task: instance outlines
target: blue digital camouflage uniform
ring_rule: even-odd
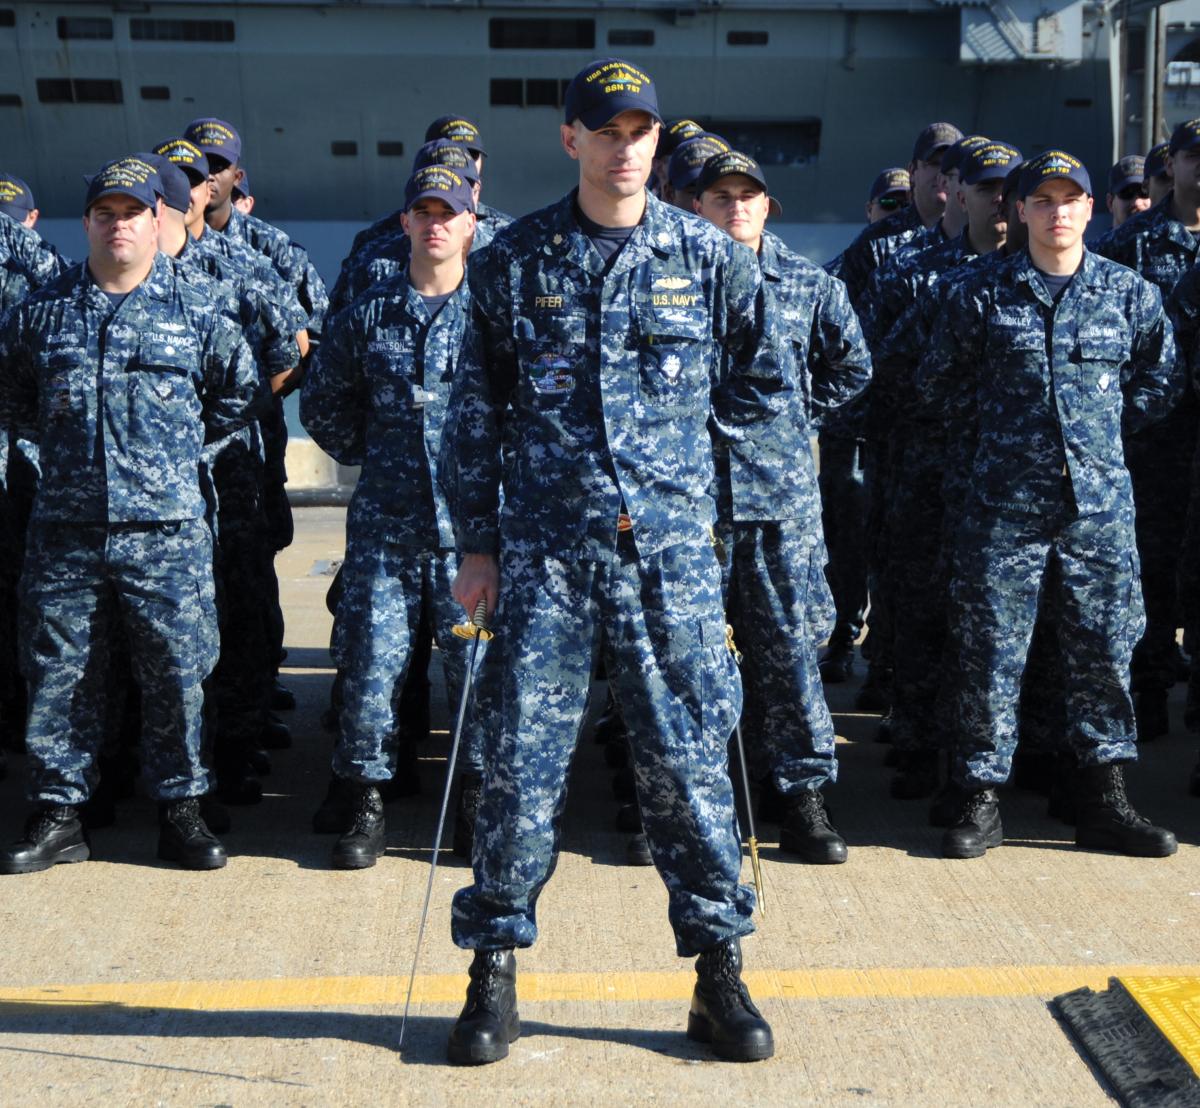
[[[17,644],[17,586],[24,558],[26,532],[38,476],[37,447],[32,443],[12,437],[6,429],[0,429],[0,714],[14,722],[24,716],[23,682],[18,671]],[[34,232],[6,214],[0,212],[0,316],[57,276],[71,264]]]
[[[1129,438],[1125,445],[1126,460],[1132,479],[1147,628],[1133,656],[1134,689],[1168,689],[1176,679],[1175,630],[1183,623],[1177,585],[1191,482],[1191,470],[1200,428],[1200,406],[1189,389],[1182,403],[1164,419],[1148,429]],[[1088,247],[1095,252],[1134,269],[1158,288],[1165,303],[1169,301],[1177,281],[1194,266],[1200,246],[1200,239],[1172,216],[1173,191],[1148,211],[1138,213]]]
[[[825,422],[819,433],[820,470],[819,483],[822,501],[822,520],[829,556],[828,577],[838,614],[833,638],[843,644],[856,640],[864,626],[868,597],[868,490],[866,486],[867,452],[864,437],[864,423],[870,388],[864,396]],[[834,260],[837,269],[829,271],[845,282],[853,309],[862,317],[867,286],[872,273],[924,227],[915,208],[910,205],[863,229],[847,249]],[[885,622],[882,604],[872,617],[875,628]]]
[[[760,293],[761,279],[755,255],[720,231],[647,195],[646,215],[609,267],[576,224],[573,195],[506,228],[472,264],[473,327],[454,384],[445,451],[457,454],[452,501],[458,552],[500,555],[501,592],[483,678],[497,690],[502,716],[485,734],[485,779],[474,839],[474,884],[455,896],[452,924],[457,945],[480,950],[532,945],[536,938],[536,902],[555,862],[568,766],[579,730],[598,642],[605,641],[606,667],[629,730],[641,815],[656,865],[666,884],[678,952],[687,956],[752,930],[753,892],[739,883],[741,859],[726,748],[742,700],[735,665],[725,643],[719,569],[711,544],[713,456],[707,425],[711,416],[734,458],[749,462],[751,424],[787,415],[789,398]],[[761,512],[771,493],[746,480],[740,464],[730,483],[735,514]],[[623,511],[631,526],[618,531]]]
[[[890,278],[880,289],[879,303],[886,304],[888,319],[882,327],[877,316],[872,411],[888,429],[888,485],[882,492],[887,543],[883,569],[893,628],[892,741],[900,750],[935,749],[942,745],[937,706],[945,639],[947,582],[943,552],[944,521],[942,488],[950,467],[946,425],[920,410],[915,392],[917,366],[934,340],[938,305],[947,285],[977,260],[965,229],[959,236],[918,253],[900,255],[884,270]]]
[[[934,348],[917,370],[922,402],[973,429],[974,451],[953,568],[949,657],[953,660],[954,780],[960,787],[979,790],[1006,781],[1016,740],[1018,693],[1037,613],[1039,591],[1054,584],[1059,590],[1056,619],[1065,677],[1067,738],[1082,765],[1136,758],[1128,669],[1132,649],[1144,626],[1133,524],[1132,487],[1122,451],[1122,433],[1137,432],[1172,409],[1183,389],[1172,336],[1157,289],[1127,269],[1089,253],[1055,306],[1025,251],[991,268],[987,280],[957,282],[948,290]]]
[[[407,270],[410,248],[410,241],[400,222],[401,211],[395,211],[357,235],[330,294],[330,313],[334,314],[347,307],[372,286]],[[470,249],[473,254],[489,245],[497,233],[512,222],[512,217],[480,203],[477,212],[477,222]]]
[[[215,557],[214,570],[220,619],[220,657],[209,686],[216,706],[218,773],[239,768],[246,748],[259,742],[268,714],[274,657],[265,599],[272,574],[264,503],[264,448],[256,421],[245,428],[205,447],[203,469],[216,500]],[[229,297],[227,315],[238,325],[252,352],[265,390],[271,377],[300,364],[296,333],[304,324],[295,301],[276,303],[270,289],[232,259],[189,240],[175,262],[182,277],[214,297]]]
[[[250,351],[218,306],[179,279],[172,262],[159,254],[148,277],[115,311],[91,280],[85,265],[76,266],[9,313],[0,332],[0,423],[39,443],[42,467],[21,588],[21,668],[29,684],[28,743],[33,801],[75,805],[87,799],[103,729],[103,695],[110,639],[123,630],[131,651],[134,675],[143,691],[143,761],[149,788],[162,801],[204,794],[209,782],[201,760],[202,683],[216,660],[217,632],[213,601],[212,550],[198,477],[202,440],[229,434],[251,417],[260,387]]]
[[[337,776],[367,784],[389,780],[396,771],[396,703],[418,634],[423,604],[431,613],[434,638],[441,650],[452,719],[456,713],[466,672],[469,644],[450,631],[464,616],[450,593],[457,565],[449,510],[437,484],[437,462],[452,380],[460,354],[471,302],[465,283],[431,320],[424,302],[404,273],[376,287],[334,320],[313,364],[301,398],[301,419],[315,442],[341,463],[363,467],[347,516],[347,551],[334,627],[333,653],[342,675],[341,731],[332,762]],[[473,728],[464,737],[463,766],[481,769],[481,750]]]
[[[786,418],[775,419],[748,435],[749,448],[738,459],[719,449],[716,457],[718,528],[731,559],[726,606],[741,654],[744,692],[743,736],[754,776],[769,777],[783,796],[834,782],[837,776],[834,729],[817,669],[817,648],[833,629],[833,601],[823,572],[827,554],[822,540],[820,502],[809,436],[823,417],[859,396],[871,378],[871,361],[843,284],[787,248],[775,235],[765,232],[759,256],[765,292],[791,370],[783,386],[791,396]],[[726,490],[734,469],[742,482],[763,488],[763,496],[739,513]]]

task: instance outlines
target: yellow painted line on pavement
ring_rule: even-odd
[[[824,999],[935,999],[1052,996],[1085,986],[1103,990],[1111,977],[1200,977],[1200,965],[1070,966],[1009,965],[988,967],[773,970],[748,971],[744,976],[755,999],[819,1000]],[[275,1010],[402,1005],[408,980],[398,975],[163,982],[124,982],[0,988],[0,1017],[5,1008],[108,1005],[138,1008],[197,1010]],[[522,1002],[556,1001],[615,1002],[687,1000],[695,978],[690,972],[530,973],[517,975]],[[456,1004],[462,1001],[467,981],[465,970],[460,973],[417,976],[412,1000],[419,1004]]]

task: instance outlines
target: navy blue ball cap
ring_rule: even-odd
[[[598,130],[615,117],[625,111],[645,111],[661,123],[655,86],[651,78],[638,67],[617,58],[604,58],[592,62],[575,76],[568,85],[565,96],[565,123],[570,124],[578,120],[589,130]]]
[[[233,165],[239,161],[242,153],[242,143],[239,134],[232,124],[212,117],[194,119],[185,129],[184,137],[195,144],[207,155],[217,155]]]
[[[1200,148],[1200,118],[1183,121],[1176,126],[1169,141],[1168,153],[1172,155],[1178,152]]]
[[[744,176],[758,183],[768,195],[771,214],[782,215],[782,207],[778,200],[770,196],[765,176],[759,164],[751,157],[739,151],[730,151],[714,154],[705,161],[695,186],[697,197],[711,188],[723,178],[736,175]]]
[[[964,159],[970,152],[988,144],[994,140],[981,135],[972,135],[963,137],[945,149],[942,154],[939,167],[941,173],[945,175],[960,171]]]
[[[704,128],[698,123],[693,120],[685,118],[665,123],[660,132],[659,140],[655,153],[656,158],[669,157],[682,142],[704,133]]]
[[[880,172],[872,183],[869,195],[869,203],[887,195],[892,194],[908,193],[911,189],[911,179],[908,170],[902,167],[891,167]]]
[[[1026,163],[1023,168],[1019,184],[1019,195],[1022,200],[1035,192],[1041,185],[1054,180],[1068,180],[1074,182],[1088,195],[1092,195],[1092,188],[1089,175],[1084,165],[1079,159],[1065,151],[1054,149],[1044,152]]]
[[[959,168],[961,182],[968,186],[994,180],[1002,180],[1006,178],[1011,168],[1023,161],[1020,151],[1005,142],[989,142],[965,154]]]
[[[475,211],[475,205],[471,182],[463,175],[445,165],[429,165],[414,172],[406,185],[404,207],[407,212],[420,200],[430,198],[442,200],[456,212]]]
[[[144,157],[155,165],[161,186],[160,195],[168,207],[183,213],[188,211],[191,201],[191,183],[183,170],[168,160],[164,155],[150,154]]]
[[[209,164],[206,156],[196,144],[186,139],[167,139],[153,147],[153,153],[164,157],[183,171],[194,185],[207,180],[209,173]]]
[[[1145,184],[1146,159],[1140,155],[1127,155],[1119,160],[1111,169],[1109,174],[1108,191],[1113,194],[1117,194],[1127,187],[1134,185],[1140,186]]]
[[[419,148],[414,158],[413,172],[431,165],[444,165],[454,170],[473,183],[479,181],[479,174],[469,150],[463,144],[447,139],[438,139],[426,143]]]
[[[1161,142],[1150,149],[1145,158],[1144,173],[1144,178],[1147,182],[1153,177],[1167,174],[1166,159],[1169,152],[1169,142]]]
[[[243,166],[241,166],[242,174],[241,180],[235,183],[232,188],[231,192],[233,196],[247,197],[251,195],[248,170]]]
[[[715,155],[731,152],[731,145],[719,136],[708,132],[704,132],[681,143],[672,154],[668,166],[668,179],[672,187],[677,190],[689,188],[696,184],[707,161]]]
[[[0,172],[0,211],[21,222],[36,206],[31,188],[26,182],[14,175]]]
[[[449,115],[439,117],[430,124],[425,134],[426,143],[442,139],[452,141],[466,147],[474,155],[487,156],[478,127],[471,121],[460,116]]]
[[[912,161],[928,161],[945,148],[959,141],[964,137],[962,132],[953,124],[946,122],[937,122],[929,125],[920,132],[914,144]]]
[[[159,196],[164,195],[164,186],[154,160],[156,156],[148,154],[133,154],[107,163],[99,172],[90,178],[84,178],[88,185],[84,208],[84,214],[100,199],[109,195],[120,194],[128,196],[148,207],[155,207]]]

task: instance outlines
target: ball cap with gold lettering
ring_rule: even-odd
[[[1001,142],[989,142],[967,153],[960,164],[960,177],[963,184],[969,186],[993,180],[1004,180],[1013,166],[1022,163],[1022,155],[1014,146]]]
[[[696,183],[696,195],[701,195],[724,177],[738,175],[747,177],[759,184],[768,196],[770,213],[777,216],[782,215],[782,206],[778,200],[770,196],[765,176],[758,163],[752,158],[742,152],[732,150],[712,155],[706,160]]]
[[[874,201],[884,196],[910,193],[911,187],[911,179],[908,170],[902,167],[891,167],[881,171],[872,183],[869,194],[869,201]]]
[[[1092,195],[1092,188],[1088,171],[1079,159],[1063,150],[1051,149],[1025,163],[1020,176],[1018,197],[1023,199],[1035,192],[1042,185],[1053,180],[1068,180],[1074,182],[1088,195]]]
[[[451,141],[462,145],[474,155],[486,156],[487,153],[483,145],[478,127],[471,121],[460,116],[448,115],[434,120],[429,126],[425,134],[425,143],[442,139]]]
[[[661,124],[662,120],[658,105],[656,90],[652,79],[638,67],[617,58],[606,58],[594,61],[578,73],[568,85],[565,96],[565,123],[570,124],[579,119],[588,130],[598,130],[619,114],[626,111],[645,111]]]
[[[14,175],[0,172],[0,211],[22,223],[29,213],[36,207],[32,191],[27,183]]]
[[[672,188],[679,190],[690,188],[695,186],[707,161],[715,155],[731,152],[732,148],[728,142],[720,136],[709,132],[703,132],[680,143],[669,159],[667,175]]]
[[[193,185],[206,181],[209,175],[209,166],[206,156],[195,143],[182,138],[165,140],[153,147],[152,152],[165,158],[177,166],[186,174]]]
[[[238,163],[242,153],[242,145],[240,136],[232,124],[215,118],[208,117],[193,120],[185,129],[184,137],[196,145],[207,155],[216,155],[232,164]]]
[[[456,141],[445,139],[439,139],[425,143],[419,148],[414,157],[413,173],[427,166],[436,165],[444,165],[456,171],[473,183],[479,181],[479,173],[468,149]]]
[[[122,194],[140,202],[147,207],[155,207],[159,196],[164,195],[164,187],[157,168],[153,161],[154,155],[142,155],[134,154],[106,163],[95,176],[85,179],[88,185],[84,209],[85,214],[98,200],[109,195]]]
[[[475,211],[475,205],[471,182],[463,175],[448,166],[440,165],[429,165],[414,172],[406,184],[404,209],[408,211],[420,200],[428,198],[442,200],[456,212]]]
[[[1178,152],[1200,148],[1200,117],[1179,123],[1172,133],[1169,143],[1168,153],[1172,155]]]

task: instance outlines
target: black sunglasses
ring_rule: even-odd
[[[885,195],[880,197],[876,201],[884,211],[892,211],[907,206],[908,201],[901,197]]]
[[[1148,197],[1148,191],[1145,185],[1130,185],[1118,191],[1117,196],[1122,200],[1128,202],[1138,199]]]

